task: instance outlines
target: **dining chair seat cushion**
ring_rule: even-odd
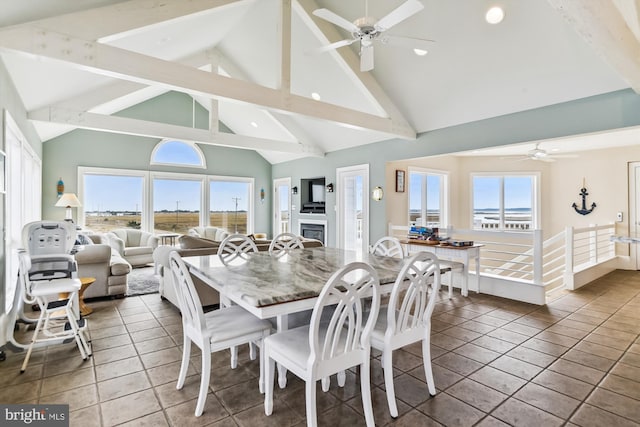
[[[32,282],[31,295],[36,296],[41,296],[67,292],[75,292],[79,290],[81,286],[81,283],[79,279],[67,278],[69,279],[58,279],[50,281],[44,281]]]
[[[271,329],[271,322],[259,319],[239,306],[237,305],[214,310],[204,314],[207,329],[211,342],[220,342],[225,341]]]
[[[278,352],[278,349],[286,348],[286,358],[300,369],[307,370],[307,363],[310,355],[309,336],[310,325],[306,325],[300,327],[277,333],[266,338],[270,343],[273,352]],[[326,323],[321,323],[318,332],[319,341],[322,342],[325,338],[327,331],[327,327]],[[338,343],[338,348],[344,345],[346,334],[342,334]]]

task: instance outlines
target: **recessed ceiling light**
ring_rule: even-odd
[[[416,55],[421,56],[425,56],[428,52],[429,51],[417,48],[414,48],[413,50]]]
[[[553,148],[549,151],[556,152],[560,151],[560,149],[558,148]]]
[[[486,21],[490,24],[496,24],[501,23],[504,17],[504,12],[502,8],[495,6],[497,7],[493,7],[488,10],[485,16]]]
[[[259,127],[258,126],[258,124],[254,121],[253,121],[249,124],[255,128]]]
[[[318,101],[322,98],[321,97],[318,92],[313,92],[312,91],[311,96],[314,100]]]

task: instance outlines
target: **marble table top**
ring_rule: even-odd
[[[264,252],[252,253],[248,260],[237,265],[223,266],[216,255],[184,258],[191,272],[224,294],[254,307],[262,307],[317,297],[331,275],[340,268],[350,262],[361,261],[368,263],[377,271],[381,284],[393,283],[404,263],[402,259],[371,255],[367,253],[359,255],[355,252],[335,248],[319,247],[291,251],[290,254],[277,259]]]
[[[640,237],[634,236],[619,236],[613,235],[615,236],[610,236],[610,241],[617,243],[633,243],[635,244],[640,243]]]

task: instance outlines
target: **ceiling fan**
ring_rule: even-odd
[[[322,47],[315,51],[323,52],[360,42],[360,70],[364,72],[374,69],[374,59],[373,42],[378,41],[384,44],[397,45],[414,49],[420,49],[426,53],[428,44],[434,41],[421,39],[383,34],[387,30],[422,10],[425,6],[418,0],[408,0],[382,18],[378,20],[368,15],[368,1],[365,0],[365,16],[351,22],[331,11],[325,8],[315,10],[313,14],[350,32],[353,38],[342,40]]]
[[[525,155],[521,156],[518,160],[533,160],[547,162],[554,162],[556,158],[574,158],[579,156],[574,155],[566,154],[565,155],[559,154],[551,154],[546,150],[539,147],[539,144],[535,144],[535,148],[528,151]]]

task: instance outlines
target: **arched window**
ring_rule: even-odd
[[[150,163],[153,165],[164,165],[183,166],[201,168],[206,168],[205,158],[199,147],[195,143],[166,139],[159,142],[155,147],[152,153]]]

